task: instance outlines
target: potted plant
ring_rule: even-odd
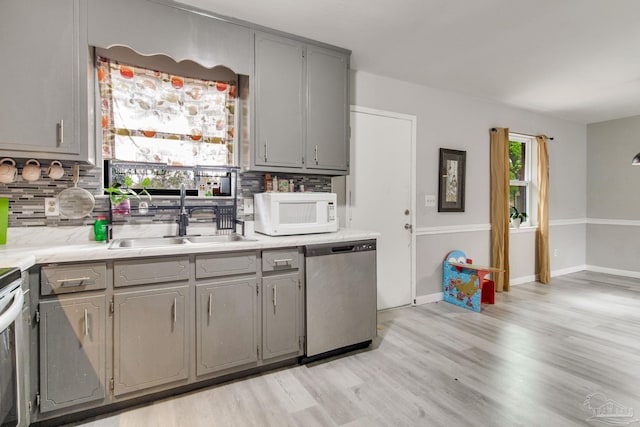
[[[140,194],[145,194],[151,201],[151,197],[146,188],[150,185],[151,181],[148,177],[143,179],[141,183],[142,190],[139,193],[132,189],[133,181],[130,176],[125,176],[124,182],[124,186],[120,183],[116,183],[104,190],[110,195],[112,214],[128,215],[131,209],[130,204],[130,198],[133,197],[140,200]]]
[[[519,227],[521,223],[526,221],[528,216],[526,212],[522,211],[521,213],[515,206],[511,206],[510,209],[510,216],[511,226],[514,228],[519,228]]]

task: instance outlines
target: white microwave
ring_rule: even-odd
[[[273,236],[306,234],[338,231],[337,208],[336,193],[306,192],[295,193],[291,192],[268,192],[254,194],[255,223],[254,228],[257,232]]]

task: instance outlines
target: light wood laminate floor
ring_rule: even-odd
[[[220,385],[79,424],[88,427],[133,426],[435,426],[562,426],[609,425],[588,418],[594,414],[592,409],[605,403],[635,410],[636,416],[625,419],[631,421],[640,418],[640,280],[588,272],[581,272],[554,278],[549,286],[533,283],[513,287],[511,292],[497,295],[496,304],[484,306],[481,315],[443,302],[381,312],[378,317],[379,335],[371,349],[313,364],[284,369]]]

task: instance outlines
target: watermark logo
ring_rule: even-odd
[[[629,425],[638,422],[639,418],[634,418],[634,412],[633,408],[629,408],[611,399],[608,399],[603,393],[598,392],[589,394],[583,404],[587,409],[591,411],[591,417],[587,418],[587,421],[619,426]]]

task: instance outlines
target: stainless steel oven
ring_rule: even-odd
[[[0,426],[28,426],[28,414],[25,391],[27,371],[25,349],[26,349],[24,315],[28,316],[28,310],[25,310],[25,299],[21,271],[16,268],[0,268]]]

